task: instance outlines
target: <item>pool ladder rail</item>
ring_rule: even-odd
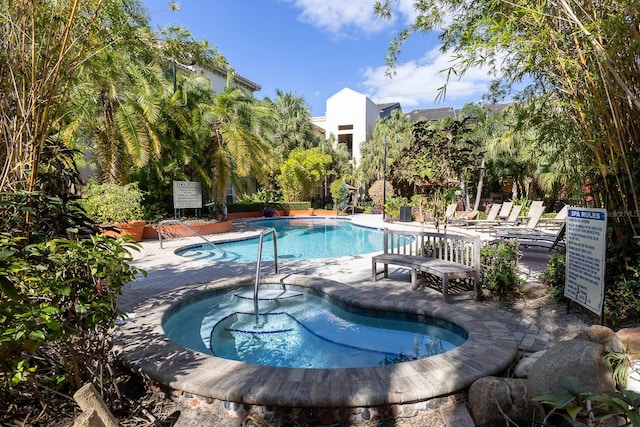
[[[160,248],[163,249],[162,238],[162,234],[161,230],[163,225],[172,224],[177,224],[183,227],[193,234],[199,237],[205,241],[203,248],[208,249],[216,249],[216,245],[201,234],[196,231],[187,225],[179,219],[166,219],[168,220],[163,220],[158,223],[157,231],[159,240]]]
[[[262,261],[262,253],[264,238],[265,235],[269,234],[273,234],[274,255],[275,271],[276,275],[278,272],[278,265],[277,242],[277,233],[275,228],[268,228],[261,231],[259,237],[258,250],[257,254],[256,269],[256,274],[254,290],[254,310],[257,318],[259,312],[258,308],[259,292],[259,287],[261,271]]]

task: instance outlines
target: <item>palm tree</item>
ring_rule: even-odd
[[[277,88],[275,101],[267,97],[263,100],[273,113],[273,141],[275,149],[276,169],[288,158],[290,152],[296,148],[311,148],[317,145],[317,137],[314,135],[311,122],[311,115],[303,97],[295,95],[294,93],[286,93]]]
[[[364,142],[361,146],[361,161],[359,169],[360,177],[363,182],[369,183],[382,178],[385,159],[384,160],[385,152],[384,142],[386,139],[387,145],[387,157],[386,162],[388,168],[399,158],[402,151],[411,144],[413,139],[412,134],[412,120],[399,109],[392,111],[390,116],[376,122],[372,139]]]
[[[265,181],[272,154],[268,140],[261,134],[261,130],[269,127],[271,114],[266,106],[239,88],[233,88],[228,86],[224,93],[212,95],[211,102],[201,102],[192,118],[193,136],[193,156],[189,162],[194,171],[211,189],[211,197],[215,200],[222,200],[226,192],[229,183],[239,189],[247,188],[249,178]]]
[[[162,115],[163,101],[171,96],[170,85],[158,64],[144,64],[126,55],[118,55],[118,69],[104,67],[101,73],[95,73],[85,76],[85,80],[72,92],[75,106],[74,120],[67,127],[67,141],[77,146],[81,144],[93,150],[99,175],[102,182],[126,183],[132,167],[140,168],[146,165],[151,157],[159,156],[161,149],[161,128],[159,120]]]

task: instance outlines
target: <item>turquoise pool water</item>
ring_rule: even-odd
[[[350,220],[344,219],[318,218],[296,218],[294,219],[278,219],[254,221],[254,225],[276,228],[278,260],[312,259],[347,256],[383,251],[383,231],[351,224]],[[178,255],[191,258],[203,258],[224,261],[247,262],[255,262],[257,257],[258,243],[258,237],[238,241],[219,243],[212,245],[205,244],[191,247],[178,251]],[[273,234],[268,234],[264,237],[262,260],[274,260],[273,239]]]
[[[448,351],[464,343],[467,336],[464,330],[445,321],[429,317],[407,318],[396,313],[369,312],[346,306],[342,308],[323,297],[290,287],[276,289],[276,284],[269,288],[261,287],[258,308],[256,313],[253,298],[253,288],[249,287],[221,294],[205,296],[182,306],[168,315],[163,325],[165,332],[169,338],[179,344],[197,351],[233,360],[270,366],[310,368],[350,368],[380,366],[425,358]]]

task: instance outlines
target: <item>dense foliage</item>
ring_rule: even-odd
[[[83,197],[81,204],[89,217],[92,220],[97,224],[107,224],[122,223],[143,219],[143,195],[136,182],[125,185],[120,185],[112,183],[99,184],[95,182],[91,182],[84,188]]]
[[[292,151],[287,159],[280,169],[280,174],[278,178],[278,182],[283,194],[284,200],[288,202],[310,200],[315,189],[319,187],[328,172],[328,168],[332,161],[331,156],[322,152],[319,148],[306,149],[298,148]]]
[[[486,245],[481,248],[481,277],[480,281],[483,288],[485,288],[493,295],[504,298],[518,293],[522,280],[517,273],[517,261],[519,257],[517,242],[500,242],[498,243]]]
[[[437,31],[444,51],[452,54],[453,61],[447,75],[460,77],[470,70],[482,67],[496,75],[487,99],[500,101],[510,94],[517,100],[512,129],[522,134],[504,141],[517,145],[516,152],[533,143],[534,150],[524,156],[513,156],[512,166],[536,167],[540,187],[552,188],[557,183],[574,185],[562,190],[570,204],[606,208],[608,212],[606,290],[614,294],[634,281],[640,258],[640,245],[632,237],[638,235],[640,204],[640,172],[636,166],[640,159],[640,123],[636,118],[640,112],[640,34],[637,23],[638,0],[536,2],[528,0],[503,1],[481,0],[473,2],[472,8],[467,0],[438,0],[414,3],[415,17],[390,44],[388,62],[392,73],[403,45],[412,35]],[[375,10],[380,16],[391,18],[395,0],[376,1]],[[563,175],[571,176],[571,180],[553,179]],[[496,147],[504,154],[508,146]],[[446,84],[439,95],[446,97]],[[529,162],[535,156],[543,162]]]
[[[552,254],[544,270],[540,276],[540,281],[551,288],[551,294],[556,301],[561,301],[564,297],[564,292],[566,276],[566,251],[563,249],[559,249]]]

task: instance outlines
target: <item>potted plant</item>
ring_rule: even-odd
[[[143,195],[136,182],[124,185],[109,183],[100,184],[92,181],[84,188],[82,204],[89,218],[102,227],[106,235],[123,235],[130,236],[136,241],[141,241],[146,222],[143,218],[143,209],[142,205]]]

